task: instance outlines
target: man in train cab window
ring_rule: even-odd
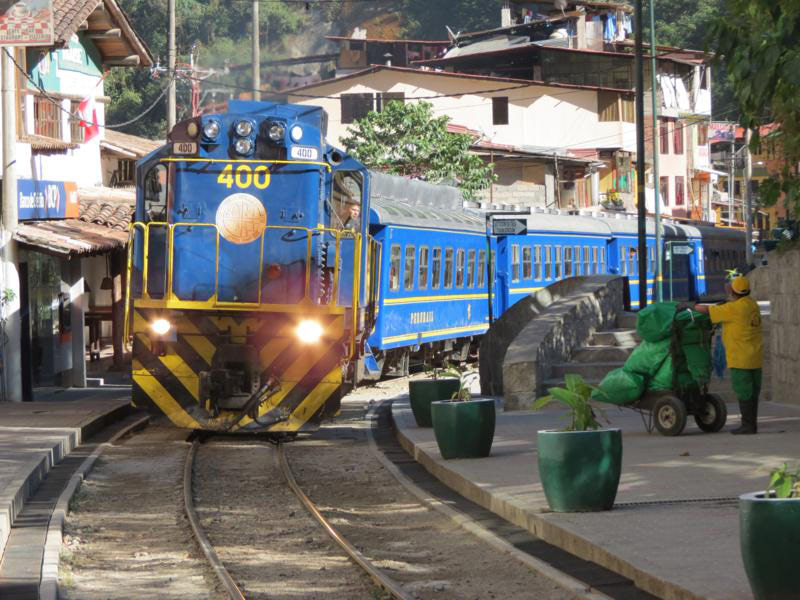
[[[332,221],[331,226],[336,229],[355,230],[359,229],[359,221],[361,202],[361,186],[353,175],[341,172],[337,172],[334,176],[333,180],[332,203]]]
[[[741,426],[730,432],[734,434],[757,434],[758,402],[762,380],[763,346],[760,311],[758,305],[750,296],[750,286],[746,277],[738,276],[726,284],[727,302],[717,305],[696,305],[695,310],[709,315],[713,324],[723,324],[722,337],[728,367],[731,372],[731,384],[739,402],[742,420]]]

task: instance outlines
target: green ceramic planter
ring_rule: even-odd
[[[603,430],[576,432],[554,431],[539,431],[537,437],[539,474],[549,506],[554,512],[579,512],[609,510],[614,504],[621,472],[622,438],[620,429]]]
[[[476,399],[462,402],[440,401],[431,403],[431,410],[434,432],[443,459],[464,458],[479,458],[489,456],[495,428],[495,403],[493,399]]]
[[[800,600],[800,586],[797,579],[798,563],[798,548],[800,548],[800,498],[788,499],[765,498],[763,492],[743,494],[739,499],[740,533],[740,543],[743,562],[755,600]]]
[[[460,380],[452,378],[445,379],[425,380],[409,381],[409,395],[412,412],[419,427],[432,427],[431,408],[431,403],[440,400],[446,400],[451,398],[460,390]]]

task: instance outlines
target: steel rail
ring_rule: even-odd
[[[230,575],[217,554],[200,523],[192,497],[192,476],[195,456],[199,445],[199,440],[194,440],[187,456],[184,467],[183,493],[184,497],[184,508],[194,534],[195,538],[211,566],[218,579],[232,600],[247,600]]]
[[[334,541],[347,553],[349,557],[365,571],[377,585],[389,593],[394,598],[398,600],[413,600],[412,596],[403,591],[400,585],[376,567],[360,552],[342,536],[336,530],[322,514],[316,506],[300,488],[292,472],[283,449],[283,444],[278,444],[276,456],[286,479],[291,489],[300,500],[308,511],[320,524]]]

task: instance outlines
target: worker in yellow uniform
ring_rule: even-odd
[[[696,305],[695,310],[709,315],[713,324],[722,324],[722,339],[726,354],[727,364],[731,372],[731,384],[739,402],[741,414],[741,425],[730,433],[737,434],[756,434],[757,430],[758,401],[762,382],[763,348],[761,315],[757,303],[749,296],[750,292],[749,282],[746,277],[740,276],[725,284],[728,302],[718,305]]]

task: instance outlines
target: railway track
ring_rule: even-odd
[[[319,524],[333,541],[343,550],[352,561],[362,569],[377,586],[386,592],[395,600],[414,600],[413,596],[406,593],[399,584],[380,569],[343,536],[336,529],[315,504],[303,491],[298,484],[285,453],[283,444],[277,444],[274,449],[276,461],[280,468],[290,489],[308,512]],[[246,596],[224,565],[201,523],[201,519],[195,506],[192,482],[197,451],[201,444],[200,439],[194,439],[187,454],[183,475],[183,487],[184,509],[194,536],[220,585],[231,600],[245,600]]]

